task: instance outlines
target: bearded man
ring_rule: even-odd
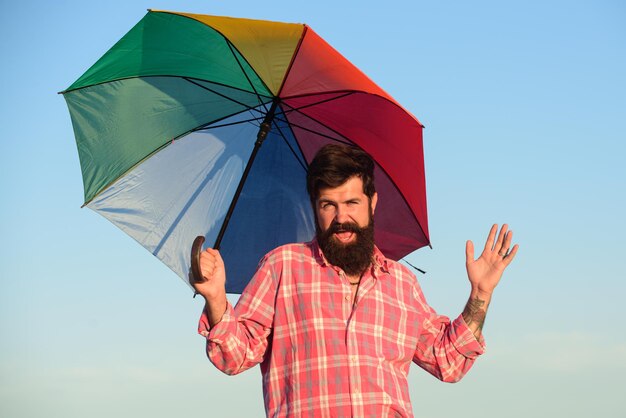
[[[209,248],[201,254],[201,269],[204,281],[193,285],[206,302],[198,330],[207,340],[206,350],[210,361],[220,370],[228,374],[236,374],[260,363],[267,417],[413,417],[407,378],[412,361],[441,380],[454,383],[464,376],[484,349],[482,328],[492,293],[502,274],[517,252],[517,245],[510,249],[512,235],[505,224],[497,235],[497,224],[491,228],[483,253],[475,261],[471,240],[466,243],[466,262],[471,288],[470,298],[462,314],[453,321],[435,312],[426,302],[415,276],[402,264],[386,258],[374,244],[373,219],[378,197],[374,185],[374,164],[370,156],[360,149],[342,145],[327,145],[318,152],[309,167],[307,186],[316,221],[316,238],[309,242],[281,246],[266,255],[234,308],[227,302],[225,290],[226,270],[218,251]]]

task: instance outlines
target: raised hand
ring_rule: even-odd
[[[517,244],[511,248],[512,232],[508,230],[508,225],[504,224],[499,233],[497,239],[498,225],[494,224],[490,231],[482,253],[478,259],[474,260],[474,247],[472,241],[466,241],[466,266],[469,279],[472,287],[469,299],[462,313],[464,320],[477,339],[480,338],[486,315],[493,291],[499,282],[504,271],[516,255],[518,248]]]
[[[512,236],[512,232],[508,230],[508,225],[504,224],[501,229],[496,240],[496,234],[498,230],[498,225],[494,224],[490,231],[482,253],[478,259],[474,260],[474,247],[472,241],[467,241],[466,246],[466,268],[473,292],[477,292],[482,295],[490,295],[498,284],[504,271],[514,258],[517,252],[518,248],[517,244],[511,248]]]

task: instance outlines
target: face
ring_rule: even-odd
[[[324,254],[330,263],[342,269],[348,276],[360,276],[371,264],[374,247],[374,230],[372,217],[377,201],[377,194],[373,196],[371,200],[363,193],[362,180],[354,176],[340,187],[320,190],[320,195],[316,203],[316,210],[318,229],[317,234],[318,242]]]
[[[363,181],[358,177],[351,177],[348,181],[336,188],[320,189],[319,196],[316,202],[316,211],[318,226],[321,232],[325,232],[334,224],[352,223],[361,228],[367,227],[370,222],[370,212],[373,216],[377,201],[377,196],[376,192],[370,201],[363,191]],[[356,237],[354,232],[345,231],[332,233],[332,237],[340,243],[347,244],[356,241]]]

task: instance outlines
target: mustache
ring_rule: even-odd
[[[354,232],[357,233],[362,232],[365,228],[359,227],[356,223],[350,222],[339,223],[333,222],[328,229],[328,233]]]

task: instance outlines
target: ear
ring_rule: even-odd
[[[374,215],[377,202],[378,196],[376,192],[375,192],[371,199],[371,211]]]

